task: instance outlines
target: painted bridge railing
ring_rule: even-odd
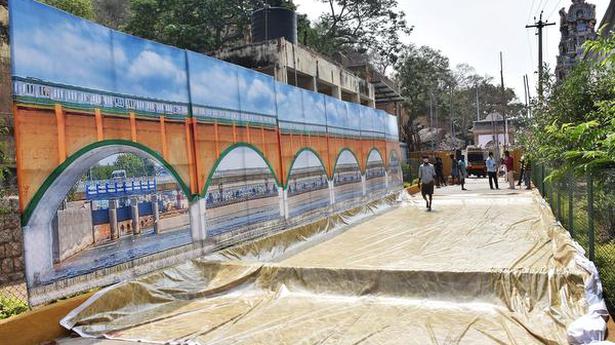
[[[140,178],[138,179],[124,179],[101,181],[95,181],[95,183],[86,183],[85,189],[86,200],[103,200],[140,195],[145,195],[155,193],[157,189],[157,182],[156,178],[144,180]]]

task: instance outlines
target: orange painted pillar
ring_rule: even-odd
[[[130,112],[129,115],[130,123],[131,135],[131,139],[133,142],[137,142],[137,138],[136,121],[135,114],[134,112]]]
[[[57,131],[58,158],[59,160],[58,164],[63,163],[66,159],[66,146],[65,125],[65,121],[64,112],[61,104],[55,104],[55,111]]]
[[[264,126],[261,125],[261,144],[263,148],[264,151],[266,148],[265,131]]]
[[[161,138],[162,154],[164,159],[168,161],[169,160],[168,153],[166,130],[165,118],[164,116],[160,116],[160,128]]]
[[[98,107],[95,110],[95,117],[97,133],[97,140],[100,141],[104,140],[103,123],[103,119],[101,111]]]
[[[252,144],[250,132],[250,128],[248,124],[246,124],[246,130],[247,142],[251,144]]]
[[[219,157],[220,155],[219,137],[218,124],[216,120],[214,123],[214,135],[215,143],[216,157]]]
[[[194,163],[196,179],[197,187],[198,194],[204,186],[204,181],[201,185],[200,173],[201,167],[201,153],[199,148],[198,135],[198,122],[196,118],[192,118],[192,138],[194,157]]]
[[[190,189],[192,194],[198,194],[198,188],[196,180],[195,171],[195,164],[193,148],[191,130],[191,119],[186,117],[185,122],[185,129],[186,149],[188,162],[189,166],[190,184]]]
[[[326,136],[327,150],[327,159],[329,167],[329,178],[332,179],[334,174],[334,166],[332,165],[332,161],[330,145],[330,141],[329,134],[327,133],[324,135]]]
[[[275,129],[275,130],[277,134],[277,142],[279,161],[279,172],[282,176],[279,176],[279,180],[283,187],[286,183],[286,178],[284,170],[284,164],[282,152],[281,135],[279,127]]]
[[[237,140],[236,125],[234,121],[232,125],[233,139],[233,143],[237,143]]]

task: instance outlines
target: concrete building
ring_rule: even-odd
[[[360,78],[337,62],[306,47],[292,43],[282,37],[266,41],[253,43],[237,47],[222,49],[213,54],[217,58],[271,75],[278,81],[331,96],[346,101],[362,104],[368,106],[375,107],[375,87],[365,80]]]
[[[508,146],[515,143],[515,138],[514,133],[516,129],[516,121],[513,119],[506,119],[506,122],[500,113],[491,113],[485,117],[485,119],[478,121],[474,121],[474,125],[471,131],[474,137],[474,144],[482,148],[492,148],[498,145],[504,146]]]
[[[404,140],[402,126],[407,119],[406,113],[403,107],[403,98],[396,84],[373,67],[363,53],[350,56],[338,54],[334,57],[326,56],[310,48],[297,43],[296,14],[286,9],[268,7],[253,13],[250,43],[241,46],[225,48],[212,53],[217,58],[270,75],[277,81],[324,94],[346,101],[380,109],[398,117],[400,141]]]
[[[584,53],[582,45],[585,41],[596,37],[595,27],[596,23],[596,16],[595,5],[587,3],[583,0],[572,0],[572,4],[567,11],[563,7],[560,11],[560,24],[561,40],[559,46],[559,54],[557,58],[556,74],[557,80],[563,80],[577,62],[583,59]]]

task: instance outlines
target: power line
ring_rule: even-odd
[[[531,33],[527,32],[527,39],[530,55],[530,61],[534,61],[533,49],[530,38],[530,34]]]
[[[543,10],[542,3],[543,5],[543,0],[540,0],[536,9],[536,11],[541,11]]]
[[[530,8],[528,12],[528,16],[526,21],[529,21],[531,17],[531,13],[532,14],[535,2],[535,0],[532,0],[532,2]]]
[[[544,72],[543,71],[544,67],[543,58],[543,30],[545,27],[555,25],[555,23],[550,23],[546,21],[543,21],[543,13],[541,10],[539,21],[532,25],[526,25],[526,28],[537,28],[538,42],[538,87],[538,96],[541,100],[543,97],[543,76]]]
[[[548,20],[560,6],[563,0],[558,0],[560,1],[557,1],[555,5],[547,17]]]

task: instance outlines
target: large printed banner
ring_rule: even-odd
[[[14,0],[9,3],[14,94],[17,166],[28,285],[34,305],[76,290],[117,281],[119,277],[150,270],[202,252],[201,247],[227,245],[303,223],[312,222],[333,213],[353,208],[402,189],[397,119],[383,111],[343,101],[321,94],[279,83],[270,76],[200,54],[129,36],[31,0]],[[153,176],[128,177],[122,169],[113,172],[113,180],[92,181],[92,167],[108,164],[122,154],[132,154],[154,161]]]

